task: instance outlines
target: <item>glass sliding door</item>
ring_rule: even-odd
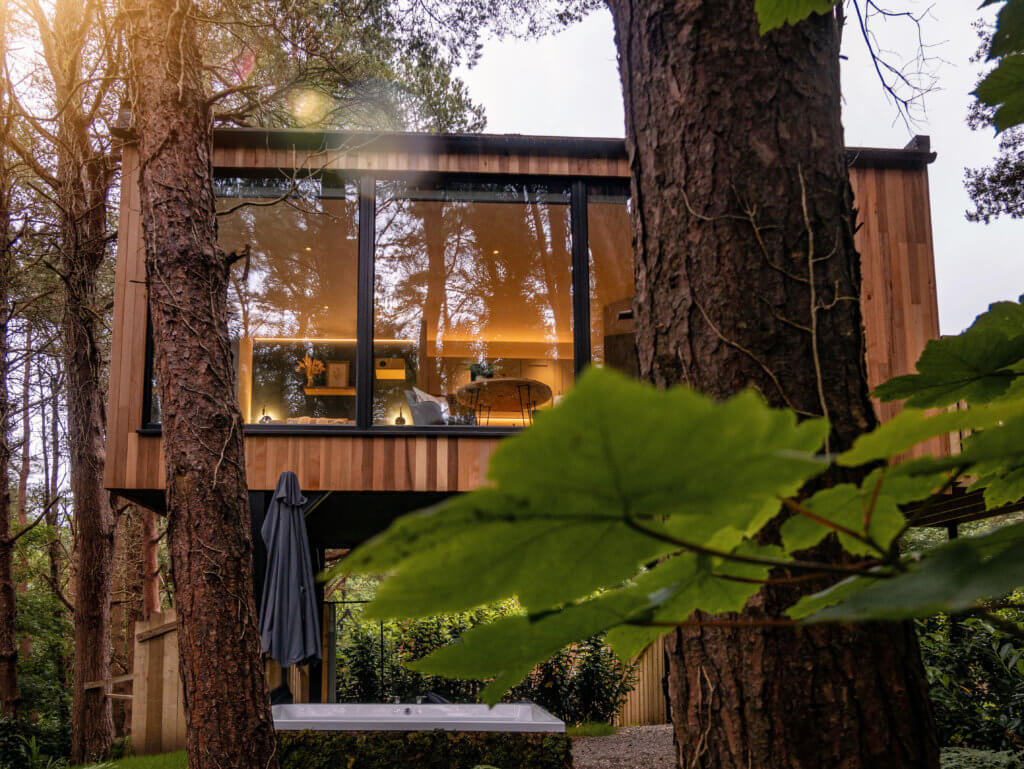
[[[590,326],[591,357],[594,365],[606,365],[634,376],[639,375],[632,310],[634,287],[634,259],[629,191],[627,182],[588,185],[587,218],[590,281]]]
[[[374,318],[372,419],[374,425],[520,426],[529,423],[535,410],[551,406],[573,381],[573,322],[569,186],[517,181],[453,181],[435,185],[383,180],[377,182],[376,244],[373,307]]]
[[[299,180],[273,176],[220,176],[216,182],[219,210],[231,212],[219,218],[219,241],[227,252],[250,245],[250,259],[236,261],[229,278],[229,325],[236,362],[238,396],[245,423],[288,425],[308,424],[339,425],[355,423],[355,388],[358,228],[358,196],[355,184],[331,174]]]

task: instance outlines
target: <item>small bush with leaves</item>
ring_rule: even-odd
[[[1024,644],[1000,631],[984,620],[975,618],[951,618],[947,615],[940,615],[918,622],[921,649],[938,727],[940,744],[976,749],[999,750],[1024,746]],[[1008,621],[1019,619],[1019,612],[1004,612]]]
[[[996,752],[963,748],[949,748],[942,751],[941,764],[941,769],[1024,769],[1024,755],[1018,752],[1004,751]]]
[[[409,622],[385,622],[383,629],[384,686],[381,690],[381,626],[376,623],[356,623],[347,629],[339,657],[337,693],[340,702],[359,702],[386,701],[396,697],[403,701],[412,701],[429,691],[453,702],[476,702],[486,683],[481,680],[425,675],[409,669],[408,665],[452,643],[475,626],[508,614],[513,607],[505,606],[479,612],[427,618]],[[632,668],[622,663],[599,636],[561,650],[536,666],[528,677],[504,697],[507,701],[531,700],[571,725],[588,722],[610,722],[634,685],[635,677]]]

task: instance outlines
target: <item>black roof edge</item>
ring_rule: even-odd
[[[365,150],[428,153],[561,156],[588,158],[620,159],[626,157],[625,140],[620,138],[538,136],[514,134],[442,134],[438,133],[326,131],[298,129],[275,129],[240,127],[220,127],[213,130],[214,145],[221,147],[287,149],[309,152],[344,150],[351,151]],[[917,135],[904,149],[847,147],[846,158],[849,165],[856,168],[879,168],[922,169],[935,160],[937,154],[930,150],[929,136]],[[111,133],[124,140],[131,140],[134,134],[121,123]]]

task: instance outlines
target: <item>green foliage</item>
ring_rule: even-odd
[[[595,723],[588,722],[575,726],[569,726],[566,730],[567,735],[571,737],[597,737],[614,735],[617,731],[616,727],[610,724],[601,722]]]
[[[987,59],[997,61],[997,66],[983,79],[974,92],[979,101],[994,111],[990,121],[1000,132],[1024,123],[1024,0],[1005,0],[997,18],[996,29],[991,38]],[[987,0],[982,6],[992,5],[1004,0]]]
[[[911,560],[901,575],[883,580],[854,577],[829,590],[801,600],[795,607],[794,616],[805,616],[807,602],[830,604],[829,596],[843,598],[842,603],[822,609],[810,617],[810,621],[863,621],[871,619],[899,619],[928,616],[940,612],[953,612],[967,610],[990,598],[1001,596],[1024,583],[1024,522],[980,536],[958,538],[935,550],[930,556],[919,561]]]
[[[31,721],[25,720],[17,721],[4,717],[0,717],[0,767],[7,769],[55,769],[66,765],[66,757],[70,751],[70,733],[66,724],[51,720]]]
[[[179,751],[171,753],[141,756],[129,756],[116,760],[84,767],[84,769],[188,769],[185,751]]]
[[[571,769],[570,739],[563,734],[480,732],[340,732],[300,731],[278,733],[278,755],[282,769],[392,769],[396,767],[416,767],[420,769],[473,769],[481,765],[490,765],[507,769]]]
[[[978,609],[1024,584],[1024,522],[935,546],[924,555],[901,552],[898,541],[912,523],[903,513],[970,474],[993,507],[1024,497],[1024,304],[1003,301],[992,306],[960,337],[932,342],[918,364],[918,373],[883,385],[879,394],[917,404],[900,418],[857,441],[851,451],[829,459],[819,454],[828,426],[820,419],[797,420],[791,412],[770,409],[752,392],[718,403],[681,387],[661,392],[607,370],[589,370],[558,406],[539,415],[533,428],[503,442],[492,458],[487,487],[404,518],[341,563],[345,573],[388,575],[367,615],[405,619],[473,607],[516,597],[526,612],[478,625],[409,666],[420,674],[488,681],[481,698],[493,703],[543,661],[579,639],[603,634],[622,659],[631,659],[659,635],[700,611],[712,614],[740,610],[778,567],[797,574],[831,572],[844,579],[788,608],[790,618],[806,622],[898,619]],[[949,429],[970,431],[960,455],[873,468],[858,484],[816,480],[818,490],[804,500],[791,499],[809,480],[835,466],[853,466],[887,459]],[[804,561],[800,555],[831,536],[858,562],[842,566]],[[790,514],[780,527],[781,546],[759,544],[754,537],[779,511],[782,502]],[[954,414],[927,415],[923,409],[962,401],[970,407]]]
[[[1006,749],[1024,743],[1024,645],[977,618],[952,618],[948,615],[939,615],[917,623],[923,661],[928,678],[940,743],[944,745],[992,750]]]
[[[755,8],[758,15],[761,34],[787,24],[795,24],[804,19],[812,13],[824,14],[830,12],[838,0],[755,0]]]
[[[381,626],[377,623],[357,621],[346,628],[339,653],[338,678],[338,702],[388,701],[395,697],[409,703],[430,690],[452,702],[476,702],[486,683],[481,678],[436,676],[416,670],[415,662],[442,648],[452,644],[473,627],[513,615],[517,608],[508,604],[476,611],[404,622],[385,622],[383,629],[384,692],[381,692]],[[591,721],[611,721],[634,684],[633,670],[622,663],[600,637],[557,650],[547,659],[527,672],[523,681],[505,696],[508,701],[531,700],[569,724]]]
[[[996,752],[959,748],[947,748],[942,751],[941,758],[941,769],[1024,769],[1024,758],[1019,751],[1006,751]]]

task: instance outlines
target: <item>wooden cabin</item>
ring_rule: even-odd
[[[281,471],[295,470],[305,491],[329,493],[308,519],[312,545],[321,563],[326,550],[355,546],[399,515],[480,485],[498,441],[529,423],[532,412],[555,404],[579,372],[590,363],[636,370],[630,307],[633,287],[628,164],[623,140],[485,135],[360,134],[242,128],[215,130],[213,159],[221,211],[220,240],[227,251],[251,244],[249,265],[236,264],[228,297],[239,403],[246,422],[246,468],[257,522]],[[902,149],[848,149],[850,169],[861,225],[855,238],[863,260],[863,299],[870,384],[910,371],[926,342],[939,335],[927,170],[934,157],[924,136]],[[165,482],[158,398],[154,395],[135,149],[129,142],[124,151],[110,386],[106,487],[161,512]],[[320,700],[327,679],[313,671],[309,697]]]

